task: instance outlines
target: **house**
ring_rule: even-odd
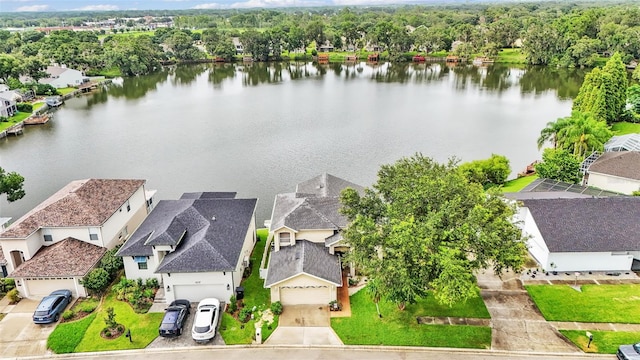
[[[167,303],[177,299],[187,299],[193,302],[198,302],[204,298],[214,297],[227,303],[241,282],[245,268],[249,266],[250,255],[256,241],[255,210],[258,199],[235,199],[235,192],[202,192],[200,193],[185,193],[179,200],[163,200],[157,203],[154,209],[128,241],[120,248],[117,254],[123,258],[126,277],[131,279],[155,277],[162,283]]]
[[[578,271],[629,271],[633,269],[640,269],[640,221],[640,197],[595,197],[580,193],[562,192],[564,196],[552,198],[537,197],[523,200],[518,215],[518,219],[524,235],[528,236],[528,245],[530,253],[545,271],[573,272]]]
[[[48,77],[39,80],[38,82],[44,84],[48,84],[56,88],[62,88],[78,86],[91,80],[81,72],[77,70],[64,67],[54,66],[48,66],[45,72],[48,74]]]
[[[333,52],[334,50],[334,46],[327,40],[317,48],[318,52]]]
[[[613,191],[629,195],[636,191],[640,190],[640,152],[636,151],[613,151],[604,153],[595,160],[586,170],[583,182],[586,185],[606,190]]]
[[[243,54],[244,51],[243,46],[238,37],[232,37],[232,42],[234,46],[236,54]]]
[[[18,112],[17,107],[16,101],[10,96],[9,91],[5,92],[0,92],[0,116],[5,117],[10,117],[14,115]]]
[[[148,214],[148,201],[153,195],[144,191],[145,180],[106,179],[86,179],[71,182],[16,221],[0,233],[0,247],[10,277],[14,278],[21,297],[42,297],[54,290],[63,288],[71,290],[74,296],[86,297],[87,293],[80,280],[98,263],[106,251],[123,242],[133,230],[137,228]]]
[[[362,192],[361,186],[325,173],[297,185],[295,193],[278,194],[275,199],[269,230],[273,245],[265,280],[265,287],[270,289],[272,302],[279,301],[284,305],[315,304],[325,305],[337,298],[337,288],[343,286],[343,280],[340,256],[350,250],[342,237],[341,232],[347,225],[347,218],[339,212],[341,205],[339,199],[340,192],[344,189],[350,187]]]

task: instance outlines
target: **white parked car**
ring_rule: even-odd
[[[205,342],[215,337],[219,317],[220,305],[220,300],[213,298],[205,298],[198,304],[192,329],[192,338],[197,342]]]

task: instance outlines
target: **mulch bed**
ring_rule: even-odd
[[[116,328],[104,328],[100,333],[101,337],[108,340],[116,339],[117,338],[124,334],[125,329],[123,325],[119,324]]]

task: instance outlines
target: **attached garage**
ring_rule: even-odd
[[[40,298],[48,295],[55,290],[66,289],[70,290],[74,297],[78,297],[76,289],[74,278],[25,278],[23,279],[27,294],[31,297]]]
[[[331,287],[327,286],[292,287],[282,286],[284,287],[280,287],[280,300],[283,305],[305,305],[318,304],[327,305],[333,298],[330,291]]]
[[[195,285],[174,285],[173,290],[175,293],[175,299],[186,299],[192,302],[198,302],[205,298],[216,298],[225,301],[228,297],[228,292],[226,289],[226,285],[222,284],[199,284]]]

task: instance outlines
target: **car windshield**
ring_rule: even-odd
[[[177,311],[167,311],[165,314],[163,319],[162,322],[164,324],[168,323],[172,324],[176,322],[178,315],[179,312]]]
[[[209,331],[210,327],[211,326],[197,326],[193,328],[196,333],[205,333]]]

